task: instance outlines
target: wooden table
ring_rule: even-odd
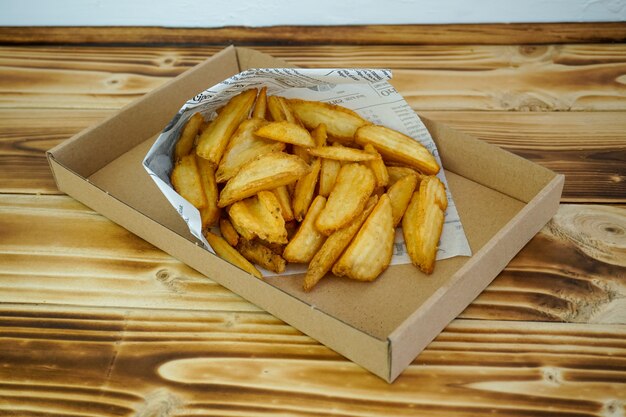
[[[626,415],[626,28],[625,24],[438,26],[184,30],[152,28],[0,28],[0,354],[0,415],[23,416],[63,415],[80,416],[322,416],[417,416],[552,415],[617,417]],[[481,295],[424,351],[392,386],[220,286],[79,203],[57,192],[43,152],[215,53],[230,41],[253,46],[302,67],[390,67],[394,72],[393,83],[416,110],[567,175],[562,204],[555,218],[532,240]],[[182,362],[188,372],[176,372]]]

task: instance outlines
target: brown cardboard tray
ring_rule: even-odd
[[[438,262],[432,276],[423,275],[410,265],[391,266],[375,283],[363,283],[337,278],[323,279],[311,294],[301,291],[301,277],[273,277],[261,282],[202,248],[190,233],[185,223],[160,192],[142,166],[142,160],[155,139],[186,100],[204,89],[248,68],[289,67],[285,62],[253,50],[231,46],[161,87],[130,104],[108,119],[78,134],[48,152],[48,159],[59,189],[284,321],[390,382],[396,378],[441,330],[473,300],[556,212],[563,187],[563,176],[437,122],[423,119],[438,147],[449,184],[473,253],[473,257],[458,257]]]

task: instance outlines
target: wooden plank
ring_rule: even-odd
[[[501,46],[496,45],[452,46],[339,46],[261,47],[257,48],[302,67],[387,67],[395,71],[392,82],[415,110],[593,111],[626,110],[626,84],[620,81],[626,75],[626,44],[573,45]],[[1,47],[0,52],[0,108],[81,108],[116,109],[160,85],[167,80],[215,53],[217,47],[122,47]]]
[[[61,306],[0,304],[0,309],[0,330],[4,343],[0,345],[0,411],[7,416],[21,415],[162,416],[214,415],[247,416],[283,415],[462,416],[506,415],[511,416],[616,416],[621,414],[626,396],[626,326],[460,320],[453,321],[391,386],[264,312],[234,313],[196,312],[149,309],[104,309]]]
[[[427,117],[441,121],[566,175],[566,180],[562,202],[626,202],[626,112],[587,112],[583,113],[547,112],[420,112]],[[0,114],[0,193],[37,193],[54,194],[58,193],[46,161],[44,151],[85,128],[112,114],[114,110],[46,109],[33,110],[23,109],[1,109]]]
[[[54,196],[0,195],[0,256],[3,261],[0,267],[0,291],[4,302],[35,305],[43,300],[48,304],[112,307],[123,309],[158,307],[183,311],[223,311],[228,312],[259,311],[257,308],[137,237],[68,197]],[[623,260],[626,231],[626,210],[604,206],[576,206],[562,205],[555,219],[534,238],[487,289],[463,314],[465,318],[560,321],[604,323],[626,323],[626,265]]]
[[[340,26],[276,26],[256,28],[249,27],[194,28],[126,27],[0,27],[0,44],[150,44],[154,45],[171,44],[227,44],[231,43],[251,45],[276,44],[401,44],[405,45],[428,44],[527,44],[617,42],[626,41],[626,27],[621,22],[596,22],[590,23],[476,24],[432,25],[362,25]]]

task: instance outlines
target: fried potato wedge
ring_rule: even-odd
[[[326,204],[326,198],[318,195],[311,204],[297,232],[291,239],[285,248],[282,256],[289,262],[302,263],[309,263],[325,241],[326,236],[319,232],[315,226],[315,221]]]
[[[350,163],[341,167],[334,187],[329,196],[325,207],[316,220],[316,226],[321,233],[328,235],[350,223],[363,209],[368,199],[372,193],[375,187],[375,180],[374,175],[370,169],[363,165],[356,163]]]
[[[373,161],[380,158],[381,163],[383,163],[379,156],[369,153],[359,149],[352,148],[341,146],[325,146],[321,147],[316,147],[308,149],[309,154],[322,158],[350,162]]]
[[[422,180],[418,190],[414,192],[402,220],[403,233],[408,253],[414,265],[418,267],[424,273],[429,274],[433,272],[438,243],[442,232],[447,204],[447,199],[444,186],[438,178],[433,176],[428,176]]]
[[[300,222],[305,216],[314,197],[315,190],[318,180],[321,165],[321,161],[319,158],[315,158],[311,164],[311,171],[302,177],[297,181],[293,196],[293,210],[295,219]]]
[[[287,188],[287,186],[282,186],[272,190],[276,197],[280,205],[281,209],[281,213],[286,223],[294,219],[294,214],[291,205],[291,197]]]
[[[173,186],[177,193],[198,209],[205,207],[207,205],[207,201],[202,184],[202,179],[199,172],[195,154],[190,154],[183,157],[176,162],[171,174],[171,181]]]
[[[286,144],[258,137],[253,133],[267,122],[262,119],[249,119],[242,122],[233,135],[226,148],[223,156],[216,172],[216,181],[220,183],[227,181],[235,175],[243,165],[260,155],[272,152],[278,152],[284,150]]]
[[[257,195],[234,203],[229,208],[228,213],[233,226],[238,233],[245,239],[252,240],[256,237],[272,243],[287,244],[287,231],[285,227],[285,222],[282,216],[279,202],[274,194],[270,191],[260,191]]]
[[[252,118],[266,119],[267,109],[267,87],[263,87],[260,91],[257,97],[255,102],[254,107],[252,114]]]
[[[422,145],[417,141],[412,138],[392,129],[378,125],[367,125],[359,128],[355,134],[355,141],[359,144],[363,146],[369,143],[383,156],[383,158],[401,162],[415,168],[428,175],[436,174],[440,168],[437,162],[431,153]]]
[[[185,125],[175,146],[174,153],[175,161],[187,155],[192,151],[196,137],[200,128],[204,122],[203,116],[199,112],[192,115]]]
[[[242,166],[238,173],[227,182],[220,195],[218,206],[223,207],[227,206],[235,202],[254,195],[260,191],[267,190],[271,190],[290,183],[294,182],[309,172],[310,168],[301,158],[281,152],[273,152],[261,155]]]
[[[196,157],[198,168],[200,175],[202,187],[207,201],[206,206],[200,209],[202,224],[202,228],[207,228],[217,224],[220,217],[221,209],[217,206],[219,195],[218,189],[215,177],[215,168],[205,159]]]
[[[279,96],[269,96],[268,99],[268,109],[271,117],[273,121],[287,121],[293,123],[300,124],[289,106],[284,98]]]
[[[196,152],[199,156],[210,161],[215,167],[219,164],[229,140],[242,121],[246,119],[255,100],[257,93],[257,89],[249,89],[232,98],[208,127],[202,134],[198,140]]]
[[[377,157],[372,160],[367,162],[366,164],[373,172],[375,176],[376,180],[376,187],[387,187],[389,180],[389,175],[387,169],[383,160],[381,156],[371,144],[366,144],[364,147],[364,151]]]
[[[287,121],[280,121],[278,122],[269,122],[255,131],[256,135],[264,138],[286,143],[290,143],[298,146],[307,147],[311,147],[315,146],[315,143],[309,132],[298,124]]]
[[[350,244],[332,268],[333,274],[361,281],[374,281],[388,266],[392,258],[395,233],[393,223],[392,206],[388,196],[384,193]]]
[[[322,123],[326,125],[328,135],[338,141],[348,144],[354,142],[353,138],[357,129],[370,123],[355,112],[344,107],[334,105],[322,102],[311,101],[296,99],[289,99],[288,104],[296,116],[304,125],[308,129],[313,129]]]
[[[378,197],[374,196],[368,200],[363,211],[345,227],[334,232],[327,238],[310,262],[303,284],[304,291],[310,291],[326,274],[332,267],[342,254],[344,250],[349,244],[369,215],[378,201]]]
[[[219,222],[219,226],[221,235],[231,246],[236,247],[239,241],[239,236],[229,219],[225,218],[221,218]]]
[[[321,159],[321,164],[319,184],[319,195],[326,197],[328,197],[334,187],[339,171],[341,168],[341,162],[336,160],[328,159]]]
[[[286,265],[286,261],[281,256],[277,254],[268,247],[257,241],[250,241],[242,239],[237,246],[237,250],[248,260],[268,270],[278,273],[284,272]]]
[[[391,203],[392,209],[394,227],[397,227],[401,220],[420,180],[416,174],[409,174],[402,177],[398,180],[388,189],[387,193]]]
[[[321,123],[315,128],[311,131],[311,136],[313,137],[315,144],[316,147],[322,147],[326,146],[327,140],[327,131],[325,123]]]
[[[402,166],[386,165],[387,170],[389,177],[389,179],[387,187],[390,187],[401,178],[407,175],[413,175],[417,176],[419,182],[425,176],[412,168]]]
[[[246,259],[234,248],[228,244],[228,242],[221,237],[210,232],[206,232],[205,237],[210,245],[218,256],[232,264],[257,277],[262,279],[262,275],[258,269]]]

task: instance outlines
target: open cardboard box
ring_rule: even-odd
[[[425,276],[411,265],[392,266],[373,284],[335,278],[323,279],[311,293],[303,293],[299,276],[268,278],[264,281],[258,280],[202,248],[190,233],[186,224],[161,193],[142,166],[142,160],[155,139],[186,100],[204,89],[248,68],[289,67],[285,62],[253,50],[231,46],[161,87],[132,103],[110,118],[82,132],[48,152],[48,159],[59,189],[274,315],[388,381],[393,381],[443,328],[473,300],[556,212],[563,187],[563,176],[432,120],[423,119],[437,145],[464,228],[474,255],[438,261],[433,275]]]

